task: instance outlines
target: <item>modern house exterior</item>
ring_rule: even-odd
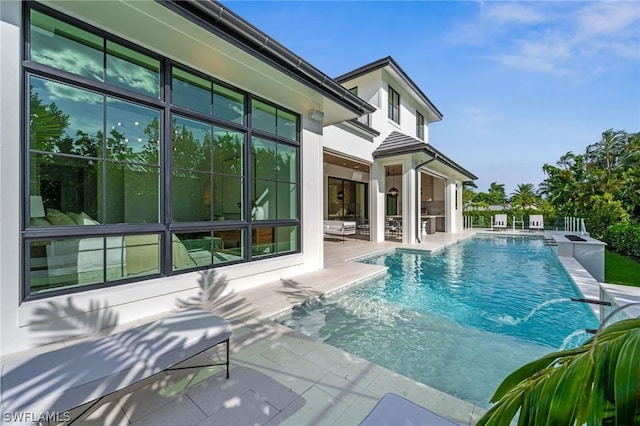
[[[332,79],[217,2],[188,1],[32,2],[0,2],[0,195],[0,356],[69,338],[68,324],[88,324],[112,316],[122,323],[165,312],[217,280],[225,283],[225,291],[236,291],[323,268],[323,220],[358,218],[359,227],[375,242],[389,237],[390,219],[395,223],[393,238],[414,244],[431,231],[457,232],[462,224],[461,183],[476,177],[428,144],[428,125],[443,116],[390,57]]]
[[[442,120],[442,114],[421,90],[391,57],[387,57],[335,78],[341,84],[377,108],[374,112],[355,120],[339,123],[325,128],[323,136],[325,167],[325,218],[357,221],[359,230],[364,230],[372,241],[399,240],[407,244],[418,243],[433,232],[457,232],[462,230],[462,183],[478,178],[437,149],[429,141],[429,124]]]

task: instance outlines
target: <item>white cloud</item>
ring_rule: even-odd
[[[564,39],[561,35],[555,34],[548,34],[543,38],[536,40],[526,39],[516,40],[515,44],[517,47],[516,52],[496,55],[492,58],[507,66],[518,69],[535,71],[548,73],[560,76],[566,76],[573,73],[571,67],[567,66],[573,55],[571,44]]]
[[[486,18],[503,23],[529,24],[541,22],[545,19],[544,15],[530,7],[526,7],[518,3],[487,3],[484,8],[483,13]]]
[[[545,2],[524,4],[520,2],[496,3],[482,3],[476,19],[456,28],[459,34],[450,36],[450,41],[472,45],[481,45],[490,49],[488,57],[510,68],[567,77],[583,77],[605,72],[616,67],[619,61],[640,60],[640,2],[601,1],[597,2],[555,3]]]
[[[636,38],[640,37],[637,24],[640,20],[640,5],[636,2],[598,2],[584,7],[577,15],[577,34],[578,38],[590,38],[596,36],[611,36],[615,37],[625,33],[628,28],[634,33]]]

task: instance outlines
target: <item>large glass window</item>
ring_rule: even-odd
[[[55,239],[31,241],[28,243],[30,256],[28,268],[29,272],[31,294],[40,294],[63,288],[71,288],[90,285],[97,285],[123,279],[159,274],[160,240],[159,235],[149,235],[117,235],[106,237],[94,237]]]
[[[424,140],[425,136],[424,130],[425,132],[425,126],[424,117],[420,112],[416,111],[416,135],[418,139]]]
[[[256,129],[292,140],[298,140],[297,116],[267,103],[254,99],[252,102],[252,126]]]
[[[31,10],[24,78],[29,98],[25,105],[27,117],[26,194],[24,205],[25,296],[36,297],[213,267],[299,251],[299,115],[181,66],[163,66],[169,61],[61,15],[49,16],[36,3]],[[159,82],[171,80],[171,91],[165,100]],[[248,108],[253,112],[252,127],[245,118]]]
[[[101,37],[35,10],[31,10],[31,32],[30,55],[30,60],[87,78],[102,82],[106,82],[120,88],[132,91],[159,99],[160,91],[159,79],[160,64],[158,60],[111,41],[106,41]]]
[[[172,76],[172,104],[191,110],[214,116],[221,119],[235,123],[244,124],[244,95],[221,84],[215,83],[210,80],[188,72],[174,66]]]
[[[30,193],[39,203],[33,208],[43,209],[45,220],[33,220],[35,226],[74,225],[71,221],[59,219],[62,214],[72,217],[82,213],[98,223],[159,223],[159,149],[158,130],[160,119],[160,111],[37,77],[30,77],[29,123],[30,145]],[[77,225],[91,224],[86,221],[75,221]],[[31,219],[39,217],[32,212]]]
[[[400,97],[398,93],[390,86],[388,86],[388,117],[395,122],[399,124],[400,122]]]
[[[173,181],[173,221],[181,222],[239,220],[243,219],[243,207],[244,181],[243,172],[244,134],[190,119],[174,116],[173,123]]]
[[[298,219],[298,187],[297,182],[298,176],[298,147],[254,137],[252,141],[253,183],[252,206],[252,219],[257,220]]]

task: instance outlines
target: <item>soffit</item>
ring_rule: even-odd
[[[341,156],[336,155],[325,151],[323,155],[323,160],[325,163],[359,171],[366,173],[369,173],[369,165],[361,162],[357,161]]]

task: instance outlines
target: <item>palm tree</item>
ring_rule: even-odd
[[[577,348],[551,353],[516,370],[503,381],[491,399],[495,404],[478,422],[479,426],[509,425],[519,411],[518,425],[601,425],[640,425],[640,317],[620,321],[599,330],[595,336]],[[604,320],[603,324],[620,310],[619,308]]]
[[[538,200],[538,196],[535,194],[534,185],[530,183],[523,184],[518,185],[515,191],[511,194],[511,198],[510,200],[512,207],[521,210],[525,210],[535,208],[537,207]]]
[[[491,182],[488,192],[491,203],[496,204],[502,204],[506,203],[507,199],[505,191],[505,184],[499,184],[496,182]]]

